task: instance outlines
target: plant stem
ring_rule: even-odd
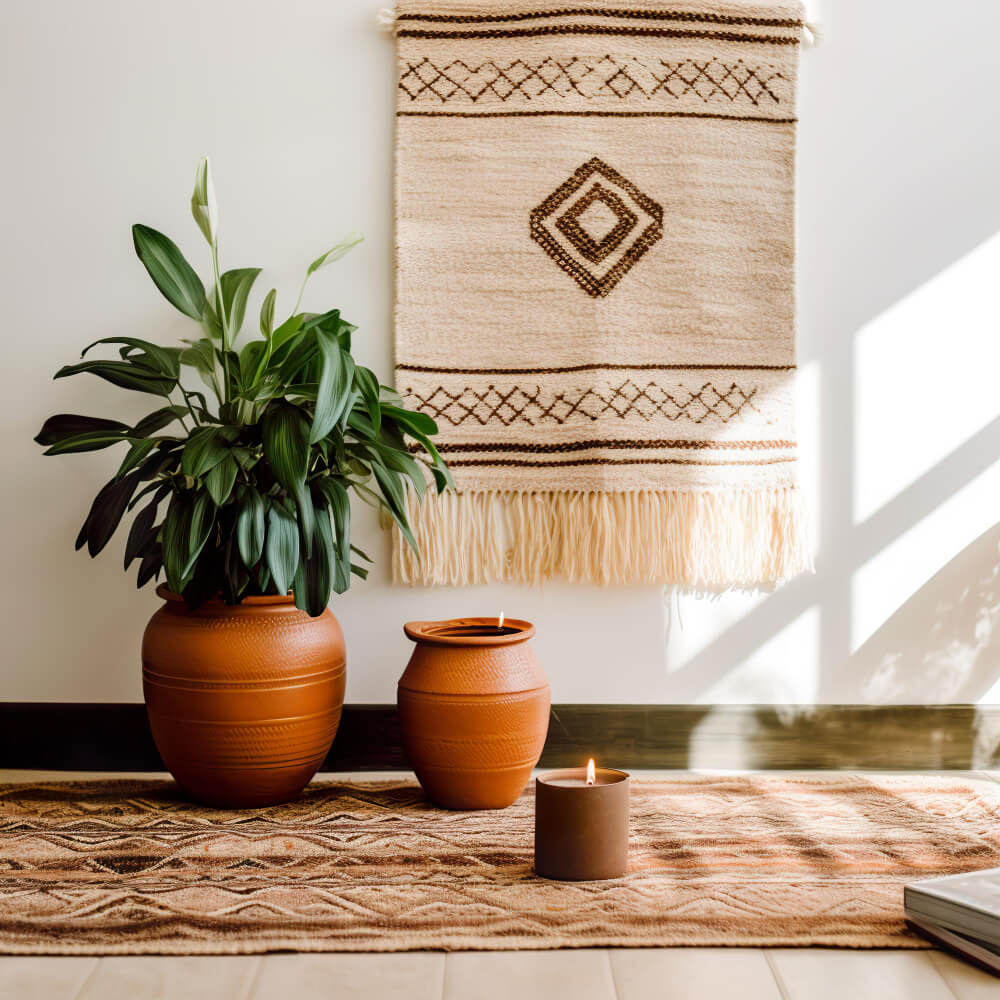
[[[183,415],[178,414],[177,417],[185,431],[185,432],[190,433],[189,429],[184,419]],[[173,405],[170,392],[162,393],[162,397],[168,402],[166,403]],[[196,419],[189,403],[188,405],[188,409],[193,419]],[[180,387],[179,382],[175,385],[183,394],[184,390]],[[186,394],[185,396],[185,402],[187,403]]]
[[[178,382],[177,387],[183,396],[184,402],[190,414],[195,426],[199,426],[200,422],[191,404],[189,396],[185,389]],[[182,415],[179,419],[186,431],[188,430]]]
[[[228,356],[229,348],[229,335],[228,322],[222,293],[217,242],[212,242],[212,257],[216,295],[216,302],[219,313],[219,319],[222,327],[224,390],[224,402],[228,404],[230,397],[229,362]]]
[[[298,312],[310,274],[307,272],[300,287],[299,294],[292,312],[293,317]]]

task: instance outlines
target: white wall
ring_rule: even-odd
[[[531,618],[556,701],[661,702],[899,702],[1000,700],[997,623],[1000,612],[1000,530],[994,529],[1000,493],[1000,328],[996,289],[1000,275],[1000,131],[995,104],[1000,5],[956,0],[946,10],[928,0],[826,0],[827,44],[803,53],[799,189],[802,442],[819,552],[818,573],[766,598],[682,599],[669,618],[657,589],[565,586],[408,590],[387,582],[387,547],[370,517],[362,518],[363,546],[380,557],[380,568],[333,605],[349,637],[349,700],[390,701],[409,650],[400,628],[405,619],[499,612]],[[5,225],[1,251],[4,481],[0,486],[5,651],[0,700],[139,700],[138,640],[157,599],[120,573],[121,538],[94,562],[71,547],[92,496],[119,461],[111,453],[44,459],[30,438],[53,411],[137,416],[142,402],[97,380],[48,381],[91,338],[130,333],[169,343],[186,328],[154,290],[132,253],[128,226],[138,220],[165,230],[204,268],[204,246],[186,210],[196,159],[211,153],[221,200],[224,266],[262,265],[288,308],[304,262],[355,226],[367,233],[367,243],[311,284],[307,307],[339,306],[359,327],[357,354],[387,379],[391,376],[391,192],[394,70],[392,41],[374,27],[375,0],[5,0],[1,61]]]

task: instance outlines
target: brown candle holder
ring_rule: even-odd
[[[549,772],[536,778],[535,814],[535,873],[545,878],[564,881],[605,880],[625,875],[628,864],[629,810],[629,774],[618,770],[598,767],[593,785],[586,785],[586,768],[577,768]]]

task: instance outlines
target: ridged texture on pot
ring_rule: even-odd
[[[276,803],[294,798],[315,774],[330,748],[339,724],[345,688],[346,649],[340,625],[328,609],[317,619],[296,608],[290,598],[255,598],[235,607],[213,601],[193,611],[170,595],[148,624],[142,646],[144,693],[154,739],[167,768],[192,797],[208,804],[237,807]]]
[[[437,804],[453,809],[483,809],[508,807],[521,794],[540,755],[546,738],[550,705],[549,686],[543,670],[526,642],[501,645],[440,645],[418,641],[398,687],[398,706],[405,750],[426,794]]]

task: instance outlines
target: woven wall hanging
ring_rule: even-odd
[[[452,584],[559,577],[588,582],[656,582],[708,589],[773,583],[809,568],[794,433],[794,164],[797,61],[803,26],[798,0],[763,3],[632,0],[507,0],[472,2],[401,0],[394,19],[399,61],[396,168],[396,380],[408,404],[434,417],[458,490],[411,504],[422,559],[395,540],[394,575],[403,582]]]

